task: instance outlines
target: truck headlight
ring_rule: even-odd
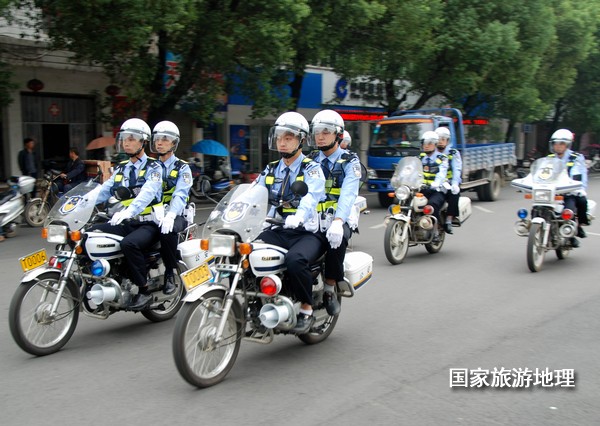
[[[368,167],[367,172],[368,179],[376,179],[378,178],[377,173],[374,169]]]

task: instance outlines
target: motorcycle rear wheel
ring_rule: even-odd
[[[556,249],[556,254],[557,258],[561,260],[566,259],[569,255],[570,251],[569,249],[564,247],[559,247],[561,248]]]
[[[594,161],[591,167],[591,170],[594,172],[600,172],[600,161]]]
[[[444,231],[440,231],[439,234],[439,242],[435,243],[431,243],[425,244],[425,247],[428,253],[433,254],[438,253],[441,249],[444,243],[446,234]]]
[[[59,284],[60,274],[56,272],[47,272],[39,276],[37,280],[20,284],[12,298],[9,310],[9,328],[15,341],[21,349],[33,355],[40,356],[48,355],[57,352],[69,341],[77,325],[79,313],[79,291],[75,283],[69,280],[64,290],[59,304],[56,318],[50,320],[47,316],[56,297],[56,292]]]
[[[298,338],[303,342],[309,345],[320,343],[329,337],[336,325],[339,315],[332,316],[328,314],[325,308],[317,310],[313,314],[315,317],[315,322],[308,333],[298,335]],[[341,306],[342,297],[338,295],[337,298]]]
[[[153,322],[160,322],[172,319],[179,311],[183,305],[183,299],[185,292],[184,286],[180,276],[181,270],[180,272],[179,267],[174,275],[175,283],[177,286],[177,290],[173,299],[169,301],[162,302],[153,309],[151,304],[151,308],[140,311],[144,317]]]
[[[31,201],[26,205],[24,215],[25,215],[25,219],[29,226],[34,227],[38,227],[42,226],[45,220],[48,215],[50,209],[47,203],[43,203],[41,199]]]
[[[539,223],[532,223],[530,229],[527,245],[527,263],[531,272],[537,272],[541,270],[544,261],[545,249],[542,245],[543,235],[543,229]]]
[[[409,225],[406,222],[390,219],[386,227],[384,237],[384,249],[387,260],[393,265],[402,263],[407,253],[410,241],[410,238],[407,234],[407,238],[402,242],[400,239],[405,227]]]
[[[221,319],[221,311],[225,302],[225,292],[221,290],[208,291],[202,298],[194,302],[185,304],[176,322],[173,336],[172,347],[175,364],[181,376],[189,383],[200,388],[212,386],[221,382],[232,368],[238,355],[242,334],[242,326],[243,322],[242,309],[237,301],[233,302],[223,333],[223,340],[215,345],[214,337]]]

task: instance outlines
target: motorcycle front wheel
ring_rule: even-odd
[[[142,311],[141,312],[144,317],[153,322],[160,322],[168,320],[174,317],[180,310],[183,304],[183,298],[185,293],[185,289],[182,281],[180,275],[182,271],[178,268],[176,273],[174,274],[174,278],[177,289],[172,299],[158,303],[152,303],[149,308]]]
[[[221,341],[215,343],[215,336],[221,320],[226,294],[221,290],[208,291],[202,298],[194,302],[185,304],[176,322],[173,337],[172,346],[175,364],[181,376],[189,383],[200,388],[212,386],[222,381],[233,367],[238,354],[242,335],[242,327],[243,321],[242,310],[236,299],[229,312],[223,332]]]
[[[79,291],[75,283],[69,280],[61,296],[55,317],[50,316],[52,306],[56,298],[59,285],[60,274],[56,272],[47,272],[39,276],[36,280],[20,284],[12,298],[9,310],[9,328],[15,341],[24,351],[37,356],[42,356],[54,353],[61,349],[71,337],[77,325],[79,313]]]
[[[544,261],[545,249],[543,246],[543,229],[539,223],[532,223],[530,229],[527,245],[527,263],[531,272],[537,272],[541,270]]]
[[[408,233],[405,241],[400,241],[405,227],[410,226],[406,222],[390,219],[386,227],[384,237],[384,249],[387,260],[392,264],[398,264],[402,263],[407,253],[410,241]]]
[[[48,204],[43,202],[40,198],[36,200],[33,200],[27,203],[24,214],[25,215],[25,219],[29,226],[34,227],[38,227],[42,226],[50,210]]]

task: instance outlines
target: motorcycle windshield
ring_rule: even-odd
[[[53,207],[44,223],[44,228],[53,222],[62,222],[66,224],[71,231],[80,230],[89,220],[94,211],[99,191],[91,191],[99,186],[99,184],[91,180],[90,181],[82,183],[69,191],[59,199]]]
[[[265,186],[250,184],[241,184],[230,191],[219,203],[209,216],[203,230],[203,238],[206,239],[211,234],[218,231],[224,231],[238,234],[243,242],[249,242],[255,239],[262,231],[262,226],[268,212],[269,207],[268,200],[268,192]]]
[[[533,184],[543,184],[556,183],[565,169],[565,165],[559,158],[553,157],[544,157],[534,161],[534,162],[531,166],[531,173]]]
[[[396,166],[395,171],[391,179],[391,184],[395,189],[403,185],[407,186],[411,189],[416,189],[420,188],[423,182],[423,169],[421,160],[417,157],[403,157]]]

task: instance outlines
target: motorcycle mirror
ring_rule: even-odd
[[[291,186],[290,188],[293,194],[297,195],[301,197],[305,196],[308,192],[308,187],[306,183],[302,181],[295,181]]]
[[[133,198],[133,195],[131,191],[128,187],[120,186],[122,187],[117,188],[115,192],[115,196],[119,201],[128,199]]]

